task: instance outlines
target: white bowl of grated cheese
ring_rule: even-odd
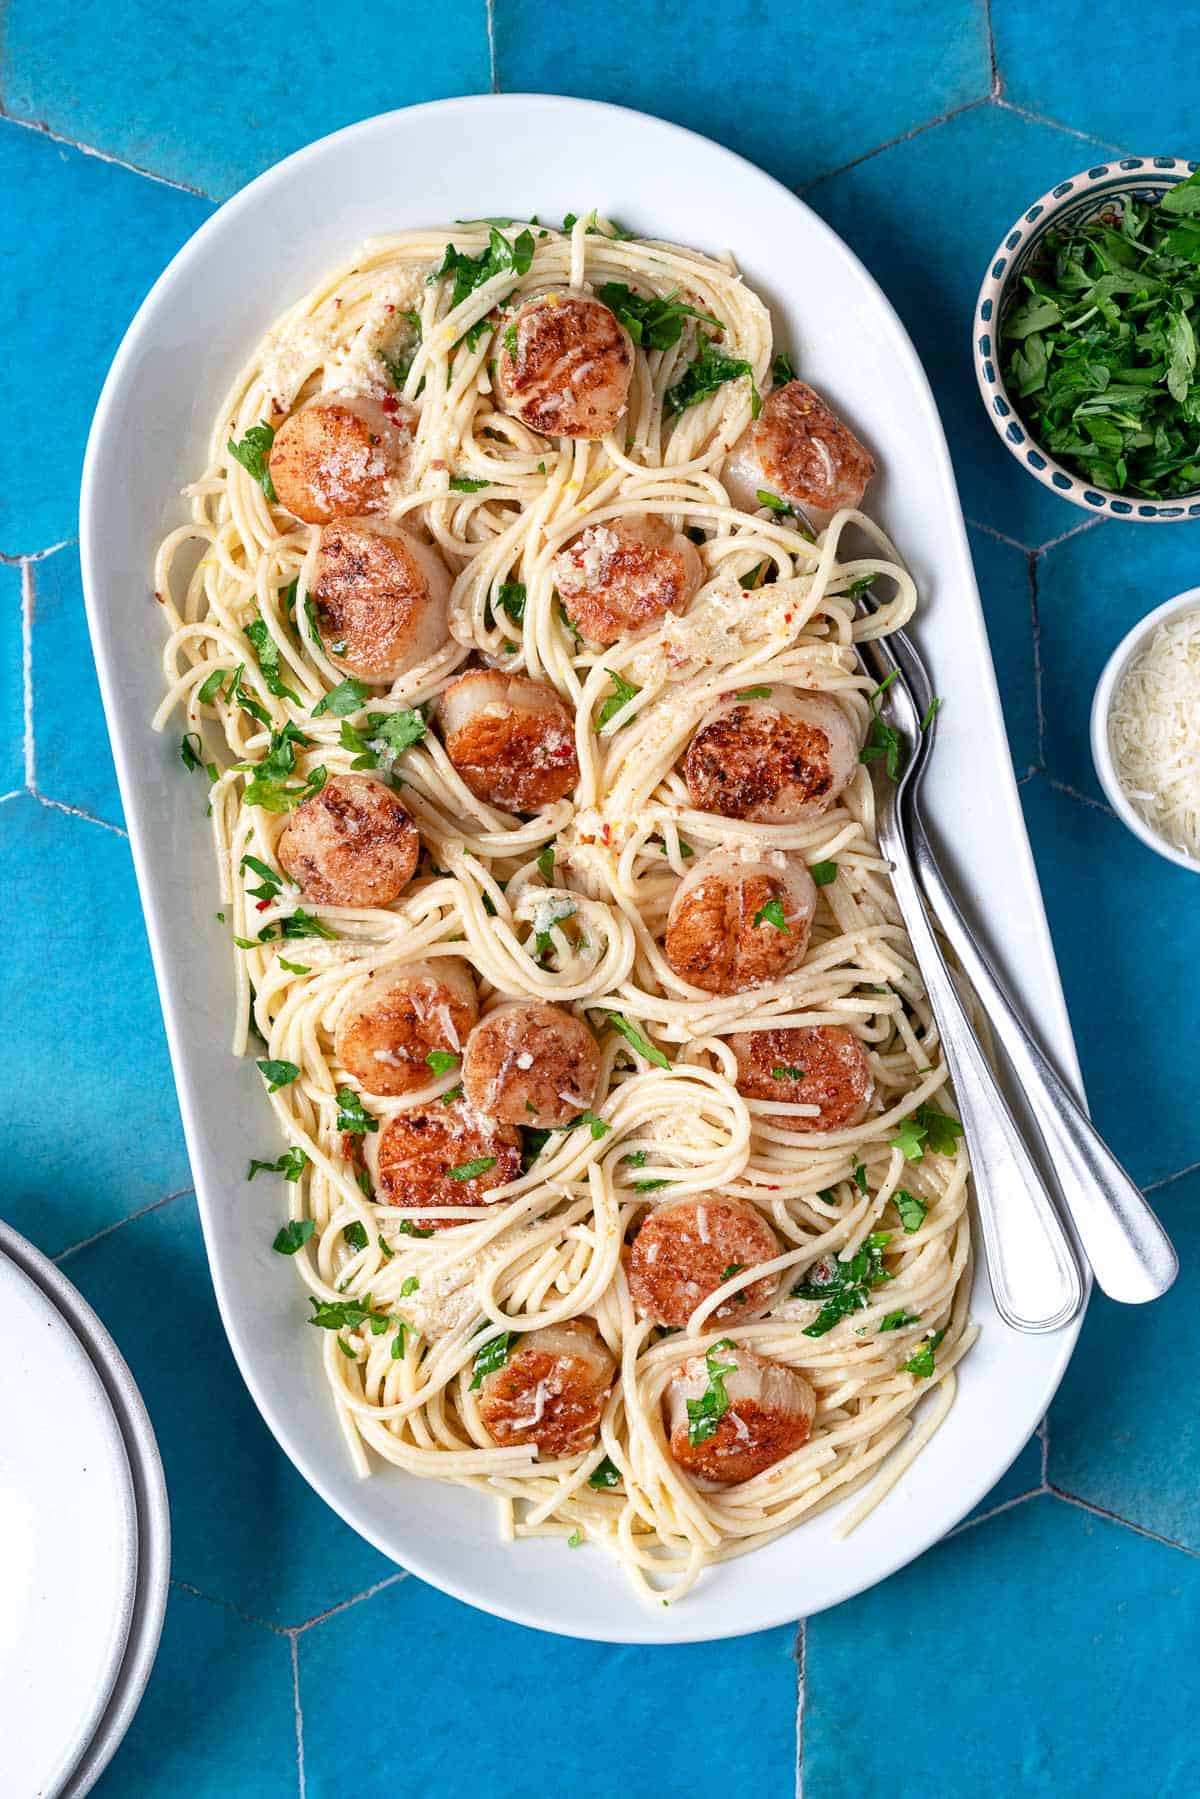
[[[1200,590],[1199,586],[1182,593],[1150,612],[1122,639],[1107,662],[1096,689],[1091,715],[1091,748],[1097,775],[1117,816],[1150,848],[1180,866],[1200,873]]]

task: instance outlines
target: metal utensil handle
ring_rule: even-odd
[[[975,1187],[985,1243],[987,1267],[997,1309],[1011,1325],[1028,1332],[1045,1332],[1061,1327],[1073,1317],[1083,1300],[1083,1285],[1072,1247],[974,1032],[927,919],[911,866],[893,859],[892,882],[937,1022],[976,1175]]]
[[[914,817],[910,835],[920,883],[993,1027],[1025,1095],[1054,1164],[1063,1198],[1100,1288],[1112,1298],[1125,1303],[1143,1303],[1164,1294],[1176,1277],[1179,1263],[1169,1238],[1133,1180],[1127,1175],[1029,1033],[962,916],[942,874],[919,816]]]

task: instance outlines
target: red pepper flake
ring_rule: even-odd
[[[380,401],[381,408],[388,416],[393,417],[399,414],[399,402],[393,394],[387,394]]]
[[[271,903],[270,898],[265,898],[256,902],[256,909],[261,912],[267,909]]]
[[[395,304],[388,304],[385,308],[386,314],[391,315],[395,313],[396,309]]]
[[[162,593],[156,590],[153,596],[154,600],[160,604],[164,604],[164,598]]]

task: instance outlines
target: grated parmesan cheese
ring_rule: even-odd
[[[1144,821],[1171,845],[1200,861],[1200,607],[1168,619],[1158,626],[1149,644],[1134,657],[1115,689],[1109,720],[1109,743],[1120,786]]]

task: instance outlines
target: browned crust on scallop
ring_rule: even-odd
[[[780,979],[800,965],[806,953],[810,924],[789,917],[790,910],[787,885],[763,873],[751,873],[735,880],[715,874],[699,883],[674,907],[664,941],[665,954],[674,972],[684,981],[711,993],[732,994]],[[781,900],[791,932],[782,931],[768,921],[754,926],[754,917],[772,900]]]
[[[424,1086],[435,1077],[425,1058],[432,1049],[458,1053],[477,1017],[477,1007],[441,983],[421,977],[409,985],[394,987],[376,996],[369,990],[341,1017],[336,1032],[336,1054],[343,1065],[369,1093],[396,1097]]]
[[[651,1211],[642,1224],[629,1252],[627,1269],[630,1292],[638,1309],[661,1325],[683,1328],[696,1307],[730,1277],[727,1272],[734,1263],[748,1269],[779,1254],[778,1238],[761,1216],[750,1206],[724,1197],[688,1200]],[[747,1316],[771,1301],[779,1282],[777,1276],[768,1276],[747,1285],[710,1315],[714,1321]]]
[[[799,379],[775,389],[765,400],[759,419],[754,423],[752,442],[769,488],[822,511],[858,506],[875,471],[875,459],[844,422],[811,387]]]
[[[599,1077],[599,1048],[589,1028],[571,1012],[548,1003],[532,1002],[516,1007],[502,1006],[479,1021],[468,1038],[463,1060],[463,1084],[467,1099],[477,1108],[514,1125],[526,1124],[542,1129],[563,1126],[593,1104]],[[517,1057],[530,1056],[530,1067],[520,1069]]]
[[[671,1455],[678,1465],[693,1476],[725,1484],[734,1484],[749,1480],[804,1445],[811,1433],[811,1422],[807,1417],[766,1408],[753,1399],[736,1402],[721,1418],[713,1435],[698,1445],[689,1444],[686,1424],[677,1425],[670,1438]],[[743,1437],[737,1426],[738,1418],[749,1436]]]
[[[730,1040],[738,1061],[737,1090],[747,1098],[820,1106],[818,1117],[777,1116],[770,1119],[771,1124],[795,1133],[841,1130],[861,1121],[870,1103],[875,1086],[863,1043],[845,1026],[824,1024],[745,1033]],[[802,1079],[775,1079],[770,1072],[773,1067],[803,1069]]]
[[[568,796],[578,783],[580,770],[575,748],[573,719],[569,709],[548,686],[544,691],[555,703],[537,711],[508,706],[502,711],[481,711],[456,731],[446,731],[443,742],[450,761],[470,791],[481,801],[511,812],[535,812]]]
[[[744,705],[734,706],[700,728],[691,741],[684,762],[684,776],[692,803],[700,809],[726,817],[755,820],[787,790],[806,806],[818,805],[833,795],[832,746],[825,730],[791,714]]]
[[[458,1099],[452,1103],[398,1113],[383,1126],[376,1154],[376,1198],[382,1204],[400,1206],[472,1207],[483,1204],[488,1191],[518,1179],[521,1173],[520,1139],[515,1129],[481,1115]],[[449,1170],[486,1157],[496,1157],[494,1165],[481,1174],[461,1181],[449,1178]],[[453,1219],[415,1218],[417,1228],[439,1230],[456,1226]]]
[[[421,852],[418,832],[402,802],[379,782],[357,775],[335,776],[293,812],[279,838],[276,851],[281,867],[301,888],[306,898],[321,904],[386,907],[396,899],[413,876]]]
[[[486,1376],[479,1397],[479,1413],[491,1437],[502,1446],[534,1443],[539,1455],[565,1457],[583,1454],[594,1443],[616,1368],[607,1352],[598,1368],[596,1355],[550,1354],[536,1348],[516,1349],[505,1366]],[[543,1414],[536,1424],[522,1424],[534,1408],[537,1389],[541,1381],[547,1382]],[[601,1372],[607,1365],[607,1379]]]
[[[507,409],[542,435],[599,440],[616,426],[624,410],[634,363],[632,344],[613,312],[598,300],[576,297],[555,297],[528,302],[517,315],[518,352],[514,359],[502,334],[497,364],[497,381]]]
[[[617,519],[593,529],[612,532],[618,545],[606,553],[597,576],[590,580],[583,571],[587,529],[566,545],[555,561],[556,577],[565,612],[588,641],[605,647],[672,612],[683,612],[697,590],[703,569],[692,545],[678,539],[663,520],[652,515],[636,520]]]
[[[382,435],[353,409],[333,402],[302,406],[278,427],[269,458],[270,473],[280,504],[291,514],[307,523],[324,524],[377,511],[385,504],[392,457]]]
[[[331,660],[353,672],[378,677],[408,661],[415,612],[431,601],[427,579],[402,536],[339,521],[326,527],[321,534],[317,576],[312,592],[322,643]]]

